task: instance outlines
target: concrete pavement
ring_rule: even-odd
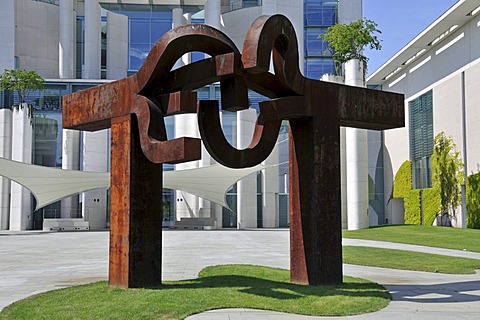
[[[0,309],[13,302],[37,293],[73,285],[107,279],[108,267],[108,232],[76,232],[66,233],[24,232],[17,233],[0,232]],[[387,308],[375,313],[357,316],[330,318],[339,319],[480,319],[480,273],[472,275],[450,275],[386,269],[360,266],[344,265],[344,274],[365,278],[380,283],[389,289],[394,299]],[[163,232],[163,279],[170,280],[194,278],[202,268],[209,265],[237,263],[254,264],[284,268],[289,268],[289,231],[280,229],[247,231],[225,230],[195,231],[167,230]],[[258,310],[238,309],[212,311],[189,317],[190,320],[277,319],[329,319],[324,317],[309,317]],[[374,246],[467,257],[480,259],[480,254],[462,251],[431,248],[362,240],[344,239],[344,245],[355,245]]]

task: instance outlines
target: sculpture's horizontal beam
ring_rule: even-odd
[[[402,127],[405,125],[404,96],[400,94],[356,87],[342,85],[337,92],[338,110],[341,126],[378,130],[383,130]]]
[[[150,115],[158,118],[157,113],[161,118],[162,115],[171,115],[185,113],[195,113],[197,97],[195,92],[175,92],[171,94],[159,96],[156,102],[156,106],[145,98],[139,95],[135,94],[137,88],[135,75],[127,78],[109,83],[97,86],[64,96],[62,101],[63,125],[64,128],[90,131],[95,131],[110,128],[112,118],[123,116],[135,113],[139,116],[147,110],[150,110]],[[157,125],[159,119],[155,119]]]

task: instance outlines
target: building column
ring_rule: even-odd
[[[222,29],[221,20],[221,0],[207,0],[204,7],[204,14],[205,24],[209,25],[215,28],[220,30]]]
[[[107,66],[107,79],[119,79],[127,76],[128,64],[129,57],[128,54],[128,16],[107,11],[107,61],[106,59]]]
[[[368,205],[368,141],[367,130],[354,128],[346,128],[346,152],[347,174],[347,191],[348,229],[352,230],[364,229],[369,227]],[[363,66],[359,60],[350,60],[345,65],[345,82],[347,85],[364,87],[363,72]]]
[[[28,108],[27,106],[17,109],[13,111],[12,128],[12,160],[30,164],[32,159],[32,127],[28,113]],[[31,194],[26,188],[12,181],[11,186],[10,217],[10,230],[17,231],[29,229],[30,217],[32,213],[31,202]]]
[[[77,130],[63,129],[62,136],[62,169],[67,170],[80,170],[80,131]],[[70,197],[61,200],[61,218],[67,218],[78,217],[79,211],[78,201],[79,203],[78,195]]]
[[[87,79],[101,79],[101,12],[98,0],[85,0],[85,60],[82,78]]]
[[[82,132],[82,140],[83,161],[82,165],[83,171],[96,172],[108,172],[109,140],[110,130],[106,129],[101,131],[91,132]],[[107,189],[103,188],[86,192],[82,194],[82,214],[84,219],[89,221],[89,227],[93,230],[106,229],[107,198]]]
[[[0,158],[11,159],[12,135],[12,111],[9,109],[0,109]],[[0,177],[0,230],[9,230],[10,204],[10,180],[6,178]]]
[[[73,8],[73,0],[60,0],[59,10],[60,8],[59,21],[59,77],[63,79],[71,79],[75,78],[74,67],[74,55],[75,33],[75,14]]]
[[[75,79],[74,51],[75,37],[75,16],[73,0],[60,0],[59,31],[59,77],[62,79]],[[80,148],[80,132],[76,130],[62,129],[62,169],[71,170],[79,170]],[[77,217],[78,211],[78,196],[73,196],[61,200],[61,217],[66,218]]]
[[[237,182],[237,228],[241,229],[250,228],[257,228],[257,179],[256,174],[252,174]],[[257,117],[256,110],[252,109],[237,112],[237,149],[244,149],[248,147],[251,142]]]
[[[279,188],[278,145],[276,145],[269,157],[262,163],[265,165],[274,165],[261,171],[262,177],[262,228],[279,228],[279,210],[277,198]]]
[[[199,197],[179,190],[175,190],[176,208],[176,219],[178,222],[182,218],[194,218],[199,216]],[[200,137],[198,129],[197,119],[195,114],[184,114],[175,116],[175,130],[174,137],[193,137],[198,138]],[[172,29],[186,24],[190,22],[190,15],[184,15],[182,8],[176,8],[172,10]],[[175,170],[183,170],[197,168],[199,167],[199,161],[190,161],[190,162],[175,164]],[[186,54],[176,63],[175,68],[183,66],[191,62],[191,54]]]

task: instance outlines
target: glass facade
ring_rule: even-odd
[[[329,45],[318,36],[327,32],[328,27],[337,23],[338,2],[331,0],[304,0],[304,37],[305,59],[304,63],[305,69],[305,76],[314,79],[319,79],[324,74],[335,73],[333,61],[327,49]]]
[[[34,164],[52,167],[62,167],[62,130],[61,99],[63,95],[85,89],[98,84],[82,82],[59,82],[57,83],[48,83],[46,88],[31,95],[28,102],[34,106],[32,159]],[[128,16],[128,70],[130,74],[138,71],[152,47],[164,33],[171,29],[173,6],[165,5],[125,4],[120,2],[117,3],[102,3],[102,14],[107,10]],[[326,54],[327,44],[317,37],[337,21],[337,1],[317,0],[304,0],[304,8],[305,74],[311,78],[318,79],[322,74],[334,72],[332,59]],[[288,122],[283,122],[278,139],[278,175],[279,181],[277,199],[281,227],[289,226],[288,203]],[[82,68],[85,62],[84,50],[85,42],[85,20],[83,16],[76,16],[76,78],[82,79]],[[225,136],[232,145],[236,145],[237,124],[236,113],[222,112],[222,124]],[[223,227],[236,227],[236,185],[226,194],[230,209],[224,208]],[[165,189],[163,195],[164,203],[164,220],[175,220],[175,195],[173,190]],[[231,1],[222,1],[222,12],[263,5],[261,0],[233,0]],[[107,24],[106,17],[102,16],[101,31],[101,58],[102,78],[106,78],[106,64]],[[216,84],[197,90],[198,98],[220,100],[220,87]],[[263,195],[261,187],[262,175],[257,176],[257,207],[258,227],[262,226]],[[59,217],[61,207],[59,202],[42,209],[42,217]],[[0,108],[9,107],[17,101],[14,94],[0,92]],[[259,103],[267,98],[252,91],[249,95],[250,106],[259,111]],[[189,5],[182,5],[183,12],[193,14],[203,11],[203,6]],[[170,139],[174,136],[174,117],[166,117],[167,134]],[[204,58],[204,53],[192,52],[192,61],[196,61]],[[166,164],[163,170],[173,170],[175,166]],[[36,219],[35,228],[41,227],[41,219]],[[192,23],[203,23],[203,19],[192,19]],[[58,0],[43,0],[46,2],[58,4]]]

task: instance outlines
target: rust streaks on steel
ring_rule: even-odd
[[[129,188],[117,189],[116,200],[126,199],[122,192],[130,192],[133,198],[122,208],[129,208],[130,221],[115,216],[117,223],[111,237],[138,256],[143,249],[150,254],[158,254],[161,237],[156,239],[156,248],[149,247],[137,229],[145,224],[137,210],[161,210],[161,201],[150,195],[153,206],[138,205],[141,195],[132,189],[142,188],[135,179],[146,179],[152,184],[161,183],[161,176],[150,180],[141,168],[146,166],[145,159],[131,155],[141,149],[146,159],[153,163],[177,163],[201,159],[201,140],[212,157],[218,162],[228,167],[237,168],[251,167],[265,160],[274,148],[283,119],[290,122],[290,203],[291,225],[291,281],[313,285],[342,282],[340,178],[340,126],[380,130],[404,126],[404,107],[402,95],[304,78],[299,69],[298,43],[293,25],[284,15],[258,17],[247,32],[241,54],[230,38],[220,31],[205,25],[186,25],[169,31],[154,45],[141,68],[135,75],[66,96],[63,100],[63,122],[65,128],[95,131],[113,126],[120,130],[119,122],[129,129],[114,133],[115,141],[130,141],[131,147],[128,152],[133,160],[120,170],[112,168],[112,175],[122,175],[114,181],[128,181]],[[239,150],[228,143],[221,127],[219,113],[219,101],[198,101],[195,89],[220,82],[221,108],[230,112],[249,108],[248,89],[268,97],[260,106],[252,140],[246,149]],[[174,139],[167,139],[164,117],[183,113],[196,113],[201,139],[181,137]],[[113,262],[121,264],[112,266],[110,270],[124,270],[121,279],[110,282],[125,286],[158,283],[158,277],[151,271],[146,278],[139,277],[132,283],[125,280],[143,269],[134,267],[145,262],[131,263],[129,255],[125,260],[117,258],[123,250],[111,248]],[[203,52],[211,56],[200,61],[174,68],[177,61],[185,54],[194,51]],[[116,147],[111,157],[121,157],[120,146]],[[152,265],[144,264],[151,270],[157,270],[158,260]],[[127,214],[117,205],[118,212],[113,214]],[[150,220],[158,224],[153,215],[148,215]],[[131,244],[124,244],[128,233]],[[155,232],[150,227],[148,235]],[[151,170],[159,170],[154,165]]]

